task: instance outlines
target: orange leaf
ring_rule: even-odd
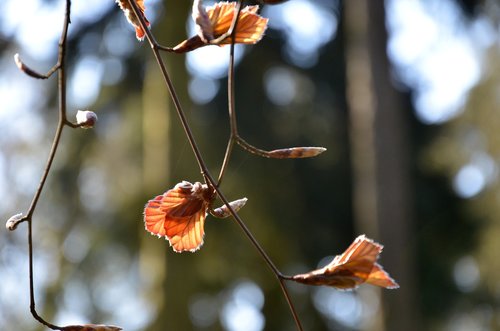
[[[398,288],[399,286],[383,269],[376,261],[383,248],[383,246],[366,237],[365,234],[357,237],[344,253],[336,256],[328,265],[323,268],[306,273],[293,276],[293,280],[310,285],[325,285],[335,287],[341,289],[353,289],[365,282],[374,285],[390,289]]]
[[[130,24],[134,26],[136,32],[136,36],[138,40],[142,41],[145,36],[145,32],[142,28],[140,24],[140,20],[138,18],[134,13],[132,8],[129,4],[127,0],[116,0],[119,6],[123,11],[126,17]],[[145,11],[144,0],[135,0],[136,3],[141,12],[142,15],[148,27],[150,26],[150,23],[145,16]]]
[[[268,19],[262,17],[257,14],[259,6],[247,6],[241,10],[236,28],[235,43],[250,44],[254,44],[260,41],[267,27]],[[237,3],[220,2],[206,9],[206,13],[212,25],[211,33],[215,39],[225,34],[230,29],[233,18],[236,12],[235,7]],[[190,51],[203,46],[210,45],[209,41],[204,40],[209,29],[200,25],[198,27],[201,32],[202,36],[198,35],[182,42],[173,48],[174,52],[182,53]],[[220,42],[220,44],[231,44],[231,37],[229,36]],[[200,17],[199,14],[194,17]]]
[[[145,227],[148,232],[159,237],[165,236],[175,252],[189,251],[193,252],[199,249],[203,245],[204,229],[204,223],[208,209],[213,197],[213,191],[206,186],[198,182],[194,184],[184,181],[177,184],[173,189],[169,190],[162,195],[156,197],[148,202],[145,207],[144,214]]]

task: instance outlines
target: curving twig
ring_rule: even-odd
[[[69,25],[71,22],[70,16],[71,12],[71,0],[66,0],[66,6],[62,31],[58,45],[58,57],[57,62],[46,74],[42,74],[32,69],[23,62],[18,54],[15,55],[14,60],[19,69],[29,76],[38,79],[47,79],[55,73],[59,74],[58,75],[57,91],[58,95],[58,121],[52,144],[45,167],[31,203],[25,216],[18,214],[10,218],[6,225],[9,230],[15,230],[20,223],[24,222],[28,222],[28,243],[29,265],[30,305],[30,311],[33,317],[40,323],[53,330],[64,330],[64,327],[58,326],[51,323],[42,318],[38,313],[36,309],[36,302],[34,292],[33,234],[32,224],[34,213],[43,190],[54,160],[60,141],[63,129],[66,126],[73,128],[84,127],[86,123],[72,123],[67,119],[66,96],[66,71],[65,65],[67,46],[67,40]]]
[[[196,159],[202,174],[206,181],[207,185],[212,186],[217,195],[228,209],[233,218],[239,226],[271,270],[277,278],[293,317],[296,324],[297,330],[302,331],[303,329],[299,318],[286,286],[284,282],[287,276],[282,274],[253,235],[239,215],[233,208],[219,187],[219,181],[215,181],[208,169],[197,144],[175,90],[168,73],[164,62],[159,52],[165,49],[159,45],[151,32],[147,27],[145,20],[134,0],[127,0],[133,11],[139,20],[141,26],[144,30],[148,41],[161,72],[174,104],[176,111]],[[239,13],[239,11],[234,22],[234,28],[231,35],[232,37],[231,49],[233,65],[230,64],[229,71],[234,72],[234,34],[236,30]],[[226,166],[231,153],[230,153],[233,143],[229,142],[225,160]],[[229,106],[232,120],[235,123],[234,106]],[[233,135],[236,130],[236,126],[231,121],[231,128]],[[234,100],[234,94],[230,98],[230,105]],[[231,85],[234,78],[234,74],[231,80]],[[237,1],[241,4],[241,0]]]

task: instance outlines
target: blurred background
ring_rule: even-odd
[[[500,3],[495,0],[348,0],[291,0],[278,6],[263,6],[261,14],[270,19],[266,35],[258,45],[237,48],[236,107],[241,136],[263,150],[296,146],[324,146],[329,150],[317,158],[301,160],[273,160],[259,158],[236,148],[222,188],[230,199],[249,198],[240,215],[279,268],[286,274],[305,272],[325,264],[362,232],[386,246],[380,261],[402,288],[382,291],[366,285],[352,292],[290,284],[290,291],[306,330],[416,331],[420,330],[481,331],[500,330],[500,190],[498,174],[500,145]],[[153,237],[143,229],[142,212],[145,202],[183,180],[203,181],[147,43],[138,42],[131,27],[114,1],[73,1],[68,54],[68,116],[73,119],[77,109],[91,109],[100,119],[93,130],[66,129],[48,182],[34,216],[35,282],[38,312],[54,324],[105,323],[122,326],[125,330],[228,330],[232,331],[295,330],[293,321],[276,280],[234,222],[207,217],[205,244],[197,253],[174,254],[165,240]],[[0,220],[27,210],[47,159],[57,119],[56,77],[44,82],[27,77],[17,69],[12,58],[17,52],[28,65],[44,73],[56,62],[58,40],[63,20],[64,0],[5,0],[0,2]],[[214,175],[219,170],[229,133],[227,113],[227,47],[210,46],[185,55],[164,55],[168,68],[208,166]],[[29,314],[27,227],[23,223],[15,232],[0,229],[0,330],[43,330]],[[189,1],[146,0],[146,12],[159,43],[172,46],[194,34]]]

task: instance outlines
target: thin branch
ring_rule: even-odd
[[[148,40],[172,99],[177,113],[192,149],[201,171],[208,184],[212,186],[216,192],[218,196],[227,207],[233,218],[256,249],[274,274],[277,277],[294,319],[298,330],[303,331],[302,327],[294,306],[286,289],[281,280],[283,276],[262,247],[255,238],[236,211],[232,208],[228,200],[218,186],[218,184],[211,175],[203,159],[197,144],[190,128],[183,110],[163,60],[160,55],[159,50],[159,46],[151,32],[148,28],[143,16],[134,0],[127,0],[134,13],[139,19],[140,24],[146,33],[147,40]]]
[[[38,79],[47,79],[52,76],[52,74],[58,70],[59,70],[61,64],[57,63],[45,74],[41,74],[36,71],[28,66],[21,60],[20,55],[16,53],[14,56],[14,60],[16,64],[17,67],[23,72],[29,76]]]
[[[27,215],[22,219],[28,221],[28,235],[29,257],[29,272],[30,294],[30,312],[37,321],[51,329],[56,330],[62,330],[62,328],[44,320],[36,311],[36,302],[34,292],[34,284],[33,241],[32,218],[52,165],[57,151],[64,126],[67,125],[73,127],[66,117],[66,86],[65,63],[67,38],[70,21],[71,0],[66,0],[66,9],[64,19],[63,28],[59,43],[58,60],[57,64],[47,73],[47,79],[53,72],[58,71],[58,87],[59,109],[59,118],[56,131],[46,165],[37,189],[27,213]]]
[[[218,186],[220,187],[223,177],[228,165],[229,161],[236,139],[238,136],[237,122],[236,118],[235,107],[234,68],[234,60],[235,42],[236,28],[241,10],[241,0],[237,4],[237,12],[233,19],[230,30],[231,32],[231,39],[228,72],[228,107],[230,127],[230,135],[223,161],[218,178]]]

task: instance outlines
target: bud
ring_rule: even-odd
[[[227,205],[224,205],[211,211],[211,213],[214,217],[221,218],[225,218],[230,216],[231,214]],[[248,200],[247,198],[243,198],[230,202],[229,204],[234,211],[236,212],[240,210],[246,203]]]
[[[28,67],[21,59],[18,53],[14,54],[14,59],[15,63],[19,70],[20,70],[29,76],[30,76],[37,79],[47,79],[48,77],[47,75],[43,75]]]
[[[273,158],[283,159],[288,158],[305,158],[314,157],[326,151],[326,148],[320,147],[295,147],[291,148],[280,149],[274,150],[267,153],[268,157]]]
[[[82,325],[71,325],[61,328],[62,331],[119,331],[123,329],[121,328],[116,326],[97,324],[84,324]]]
[[[97,121],[98,120],[97,116],[94,112],[86,110],[85,111],[79,110],[78,109],[76,116],[77,123],[81,128],[88,129],[93,127]]]
[[[23,220],[23,215],[22,213],[18,213],[9,218],[7,222],[6,223],[6,228],[11,231],[15,230],[17,228],[18,224],[22,222]]]

